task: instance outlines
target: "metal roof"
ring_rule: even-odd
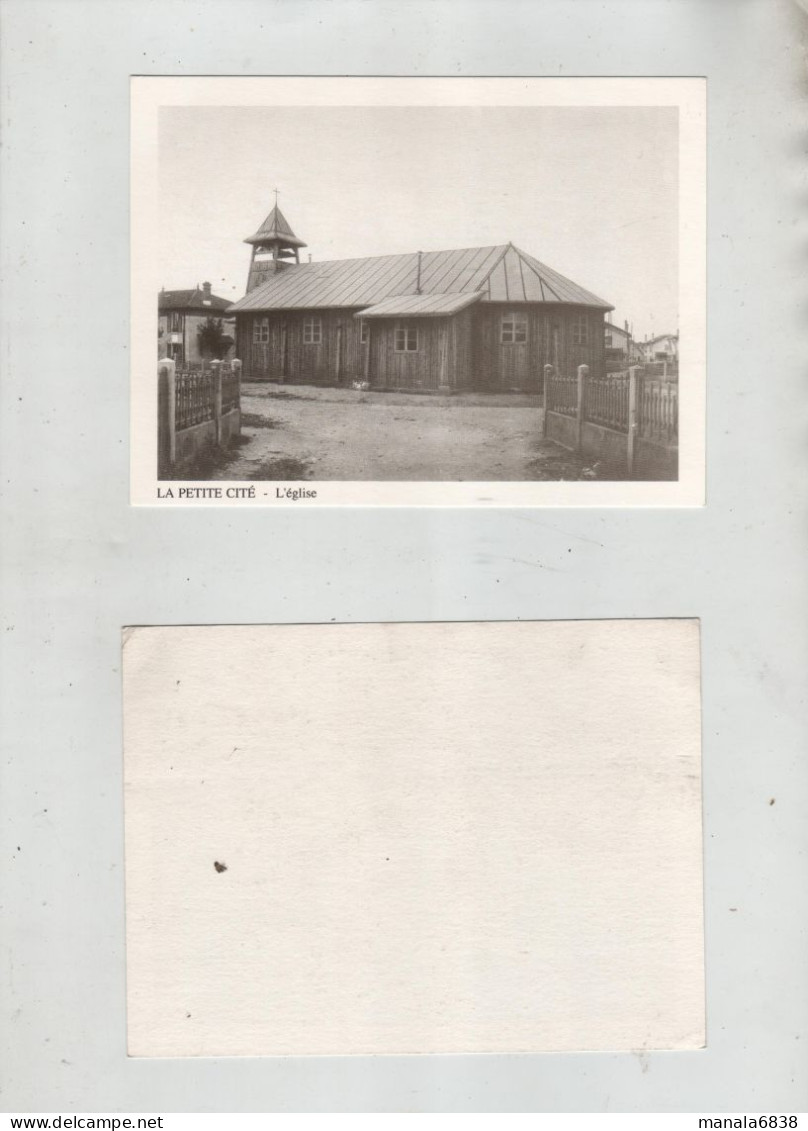
[[[388,298],[409,295],[445,294],[480,292],[481,301],[561,303],[592,306],[605,310],[614,309],[611,305],[509,244],[443,251],[403,254],[285,266],[231,307],[233,312],[336,307],[362,307],[376,305]]]
[[[392,296],[375,305],[356,312],[354,318],[380,318],[398,316],[443,316],[453,314],[477,301],[482,297],[480,291],[472,292],[452,292],[444,294],[411,294]]]
[[[272,210],[256,233],[243,241],[247,243],[258,244],[276,241],[286,246],[301,248],[307,246],[304,242],[296,237],[287,221],[281,212],[276,203]]]

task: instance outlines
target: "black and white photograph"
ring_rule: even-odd
[[[419,1119],[500,1131],[503,1114],[550,1131],[805,1130],[808,885],[806,718],[805,298],[808,0],[237,0],[0,0],[3,135],[0,150],[0,326],[4,394],[0,407],[0,689],[4,1039],[0,1044],[0,1097],[8,1128],[300,1131],[300,1115],[339,1131],[371,1114],[379,1131]]]
[[[231,106],[213,78],[179,102],[143,80],[134,87],[153,98],[154,209],[148,259],[150,294],[138,285],[137,300],[151,304],[150,363],[139,362],[148,330],[138,322],[133,394],[154,399],[156,501],[477,501],[518,488],[518,502],[545,501],[548,484],[580,492],[596,484],[626,503],[632,490],[676,489],[694,469],[703,381],[703,324],[681,302],[683,278],[699,264],[683,264],[683,229],[698,235],[698,191],[681,197],[691,171],[682,159],[685,110],[698,117],[699,80],[601,82],[540,80],[525,85],[535,101],[498,97],[497,83],[439,83],[443,104],[422,88],[421,104],[400,104],[382,97],[356,105],[299,105],[278,80],[246,80],[247,102]]]

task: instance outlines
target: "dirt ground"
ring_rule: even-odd
[[[221,480],[249,480],[502,481],[598,479],[604,470],[541,438],[542,409],[539,396],[464,394],[449,397],[304,386],[279,386],[247,383],[242,388],[242,440],[225,465],[211,470],[211,478]]]

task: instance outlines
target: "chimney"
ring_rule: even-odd
[[[308,263],[310,264],[312,261],[312,255],[310,252],[308,255]]]
[[[416,289],[415,293],[420,296],[421,292],[421,269],[422,251],[417,251],[417,272]]]
[[[203,282],[203,296],[205,300],[210,300],[211,296],[211,282]]]

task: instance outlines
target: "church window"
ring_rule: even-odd
[[[418,332],[417,328],[405,326],[398,326],[395,331],[395,352],[416,352],[418,349]]]

